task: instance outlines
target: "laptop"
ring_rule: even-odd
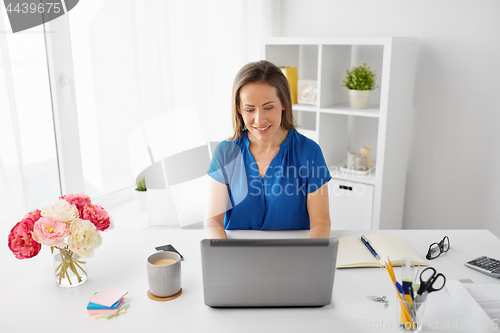
[[[212,307],[292,307],[323,306],[331,303],[338,244],[338,239],[223,239],[219,240],[203,239],[201,243],[201,251],[204,297],[205,305]]]

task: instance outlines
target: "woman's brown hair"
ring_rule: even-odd
[[[284,109],[282,115],[281,125],[285,130],[296,129],[296,124],[293,116],[291,96],[288,80],[283,73],[277,66],[265,60],[249,63],[242,67],[236,76],[233,84],[232,99],[233,132],[233,136],[229,139],[233,141],[241,137],[241,133],[244,129],[244,122],[242,117],[238,110],[240,103],[240,91],[243,86],[250,83],[259,82],[263,82],[271,86],[276,88],[277,95]]]

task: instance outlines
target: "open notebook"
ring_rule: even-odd
[[[376,259],[364,244],[359,237],[343,237],[339,239],[337,262],[336,268],[367,267],[385,267],[384,263],[389,256],[393,266],[402,266],[404,261],[403,258],[412,258],[412,265],[419,265],[426,266],[428,265],[405,240],[398,236],[382,234],[374,234],[365,236],[370,244],[380,257],[380,261]]]

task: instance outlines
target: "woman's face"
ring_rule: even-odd
[[[277,93],[276,88],[265,83],[261,82],[245,84],[240,90],[240,103],[238,109],[248,130],[257,140],[265,142],[271,141],[282,132],[281,125],[283,107]]]

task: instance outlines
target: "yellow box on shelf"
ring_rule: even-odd
[[[297,94],[298,76],[297,67],[280,67],[282,71],[286,77],[289,83],[291,93],[292,103],[293,104],[297,104]]]

